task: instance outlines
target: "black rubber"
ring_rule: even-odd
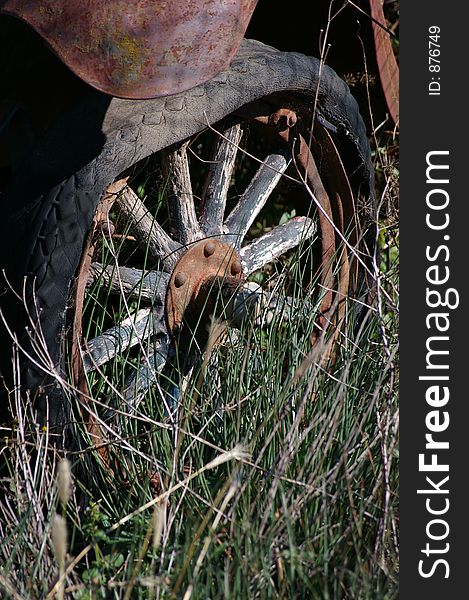
[[[31,150],[15,168],[8,185],[1,196],[2,216],[0,224],[0,267],[5,270],[9,284],[20,294],[25,280],[25,303],[34,323],[37,317],[51,362],[60,372],[61,364],[61,349],[69,290],[80,260],[84,238],[90,226],[97,203],[103,192],[118,174],[141,159],[202,130],[251,101],[282,91],[297,93],[312,104],[319,78],[319,60],[294,53],[284,53],[254,41],[245,40],[230,68],[209,82],[185,93],[169,97],[143,101],[112,99],[91,89],[74,109],[65,115],[36,142]],[[331,131],[340,149],[355,188],[361,187],[362,193],[369,194],[373,187],[372,169],[368,139],[358,107],[347,86],[332,70],[324,65],[319,86],[317,116]],[[61,427],[68,418],[68,403],[63,394],[34,362],[38,358],[30,343],[36,336],[26,329],[29,319],[22,301],[18,300],[2,279],[0,287],[0,307],[9,327],[33,359],[23,356],[21,360],[22,386],[37,396],[36,405],[40,420],[44,421],[48,410],[49,424]],[[6,330],[1,329],[1,368],[7,382],[11,383],[11,340]]]

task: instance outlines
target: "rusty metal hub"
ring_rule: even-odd
[[[169,282],[166,299],[166,315],[169,331],[173,333],[187,320],[193,321],[213,313],[216,294],[220,292],[225,295],[233,293],[237,289],[244,279],[241,262],[238,254],[233,247],[216,239],[207,239],[192,246],[180,259],[175,266]]]

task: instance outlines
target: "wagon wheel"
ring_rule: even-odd
[[[71,401],[78,394],[64,382],[64,349],[70,330],[75,335],[69,360],[79,397],[99,399],[102,390],[88,387],[86,372],[110,370],[109,361],[100,365],[91,342],[127,318],[131,320],[111,332],[122,351],[121,334],[134,332],[132,341],[146,339],[146,354],[136,352],[145,345],[140,341],[129,351],[129,363],[135,370],[152,372],[153,364],[145,365],[145,356],[157,349],[168,363],[165,340],[175,346],[174,323],[180,326],[181,342],[203,348],[204,340],[188,334],[194,323],[184,317],[200,313],[200,307],[219,300],[210,292],[214,284],[222,288],[223,296],[242,296],[247,261],[260,268],[271,241],[295,247],[291,240],[300,240],[301,221],[292,221],[250,247],[252,227],[244,246],[240,243],[246,231],[236,225],[254,214],[258,196],[241,202],[235,210],[233,198],[251,187],[236,176],[237,189],[229,190],[224,222],[231,231],[211,231],[222,223],[221,195],[210,187],[225,189],[218,179],[231,170],[215,159],[210,170],[213,174],[205,191],[194,185],[195,204],[183,202],[180,193],[189,190],[185,154],[193,155],[201,139],[179,150],[172,145],[189,140],[214,124],[221,130],[219,156],[228,157],[236,144],[224,143],[220,121],[230,115],[241,118],[253,132],[260,127],[263,137],[272,139],[268,152],[258,153],[253,175],[257,168],[264,174],[251,185],[266,197],[278,174],[290,160],[290,168],[281,178],[305,193],[303,217],[316,221],[318,239],[315,269],[320,271],[317,336],[330,324],[338,325],[348,287],[348,255],[342,242],[344,232],[351,231],[347,249],[354,247],[354,202],[345,172],[349,174],[355,195],[369,198],[372,188],[372,167],[364,123],[345,83],[317,59],[282,52],[245,39],[228,70],[193,90],[165,98],[141,101],[115,100],[82,86],[74,104],[41,133],[30,135],[28,120],[19,115],[6,130],[13,149],[11,167],[1,194],[5,217],[0,221],[0,327],[1,333],[0,372],[6,383],[0,390],[2,419],[13,399],[24,397],[36,413],[33,419],[49,426],[68,446]],[[169,187],[169,227],[160,220],[161,213],[151,212],[129,233],[116,222],[117,229],[111,241],[120,252],[110,263],[100,267],[102,246],[91,233],[83,247],[91,223],[100,221],[96,209],[101,197],[106,230],[107,213],[113,221],[118,204],[111,210],[120,178],[129,176],[129,168],[164,150],[163,180]],[[164,282],[182,283],[170,278],[177,260],[195,256],[207,240],[215,242],[214,258],[198,256],[214,265],[211,280],[179,286],[201,301],[176,306],[170,333],[163,329],[169,325]],[[102,295],[97,299],[107,307],[99,324],[92,309],[92,295],[84,296],[88,279],[125,281],[132,272],[137,277],[126,286],[140,289],[139,301],[119,293],[125,311]],[[128,383],[107,374],[105,380],[113,383],[112,393],[120,398]],[[129,235],[140,244],[140,263],[129,256]],[[125,189],[122,194],[132,206],[126,211],[136,215],[135,196]],[[228,286],[220,282],[220,274],[234,278]],[[152,336],[137,334],[151,323]],[[234,248],[239,257],[221,260]],[[147,305],[143,300],[145,286],[152,299]],[[278,224],[279,214],[267,223],[272,229]],[[17,136],[16,126],[26,128],[26,134]],[[309,221],[303,220],[303,230],[312,231]],[[235,261],[241,262],[241,272],[231,268]],[[288,290],[279,304],[288,305]],[[136,308],[139,326],[130,315]],[[342,164],[334,144],[339,148],[346,170]],[[211,310],[203,312],[205,323]]]
[[[318,273],[321,291],[315,294],[318,330],[327,328],[334,298],[330,290],[337,284],[340,298],[345,299],[348,287],[348,252],[336,261],[335,238],[344,231],[344,212],[339,190],[346,201],[353,202],[347,179],[330,139],[321,131],[323,146],[315,140],[324,160],[327,148],[335,160],[335,206],[333,210],[313,157],[298,129],[296,113],[288,109],[277,110],[267,118],[261,114],[266,107],[258,104],[243,110],[243,118],[225,120],[210,132],[163,150],[153,163],[160,173],[160,187],[166,187],[166,199],[157,211],[150,209],[151,197],[145,203],[132,187],[138,185],[139,166],[110,186],[100,202],[82,261],[77,285],[72,364],[75,384],[86,399],[106,392],[115,398],[113,406],[126,413],[135,411],[152,386],[158,385],[163,402],[178,394],[177,383],[168,396],[168,385],[158,383],[164,380],[164,373],[177,365],[180,374],[186,374],[207,348],[218,342],[219,329],[209,329],[215,315],[227,327],[240,327],[244,318],[259,327],[267,325],[279,315],[289,319],[302,304],[278,286],[274,274],[263,287],[251,280],[253,274],[293,253],[298,257],[315,242],[317,262],[306,277],[308,285]],[[297,198],[295,211],[302,207],[303,215],[290,217],[276,214],[272,196],[280,183]],[[262,210],[267,229],[253,237],[253,226]],[[251,146],[257,149],[258,157],[243,149],[245,132],[258,127],[249,137]],[[104,433],[92,419],[89,429],[100,441]],[[116,382],[111,379],[124,363],[127,374]],[[310,292],[308,307],[314,320],[314,299]],[[353,205],[344,210],[348,221],[353,217]],[[321,224],[322,244],[318,237],[317,221]],[[97,305],[107,305],[105,317]],[[334,272],[333,261],[338,263],[338,276]],[[84,316],[87,324],[86,331],[81,324]],[[197,174],[191,181],[191,169]],[[273,139],[266,142],[266,133]],[[329,155],[328,166],[334,161]]]

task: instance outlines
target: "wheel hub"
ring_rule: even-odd
[[[181,327],[183,321],[198,322],[213,313],[215,306],[215,294],[220,291],[225,297],[235,291],[244,280],[244,276],[239,255],[233,247],[216,239],[207,239],[192,245],[179,260],[174,267],[168,286],[166,298],[166,316],[169,333],[173,333]]]

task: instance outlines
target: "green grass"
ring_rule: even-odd
[[[57,464],[61,457],[48,451],[48,431],[25,431],[34,418],[18,399],[19,418],[9,442],[6,474],[9,490],[7,499],[0,498],[0,598],[60,598],[59,564],[52,540],[52,525],[55,513],[63,514],[67,525],[65,597],[83,600],[115,598],[194,599],[308,598],[315,599],[395,599],[398,594],[398,339],[397,143],[389,132],[380,131],[374,156],[377,171],[380,265],[375,269],[369,308],[349,299],[347,318],[341,325],[334,360],[324,361],[325,345],[311,346],[315,302],[298,282],[307,280],[312,256],[306,248],[300,261],[297,253],[252,277],[268,286],[270,281],[298,302],[294,315],[277,315],[270,327],[262,329],[247,321],[239,333],[229,331],[223,339],[187,377],[176,368],[166,371],[133,412],[118,397],[126,369],[135,368],[145,347],[133,349],[89,377],[97,413],[104,418],[109,405],[118,416],[107,423],[116,433],[107,449],[109,464],[105,466],[80,424],[76,424],[83,443],[80,448],[68,453],[74,479],[74,494],[65,507],[58,498]],[[124,301],[91,290],[84,334],[90,338],[129,313]],[[145,257],[122,240],[120,251],[145,266]],[[138,182],[141,196],[151,192],[147,169],[141,169]],[[281,199],[275,209],[275,219],[293,208]],[[253,229],[263,230],[267,225],[262,214]],[[172,395],[176,387],[181,390],[176,403]],[[115,390],[108,384],[107,377],[118,384]],[[110,257],[103,245],[103,262]]]
[[[343,326],[335,362],[321,365],[321,348],[311,351],[312,316],[310,300],[297,288],[298,301],[306,302],[291,318],[278,319],[265,331],[246,323],[240,336],[229,335],[212,353],[202,371],[197,367],[187,381],[172,419],[167,414],[164,382],[145,398],[136,415],[119,419],[120,434],[127,444],[117,443],[109,449],[114,477],[97,458],[95,449],[69,454],[80,508],[71,500],[66,511],[68,534],[68,563],[81,554],[65,583],[72,598],[395,598],[397,593],[397,472],[396,323],[390,304],[384,311],[368,310],[359,322],[354,322],[354,303],[350,303],[348,322]],[[58,458],[45,456],[46,432],[38,432],[36,462],[23,444],[20,422],[11,465],[12,485],[16,485],[12,506],[3,505],[0,580],[4,593],[16,589],[17,597],[46,598],[59,572],[50,537],[51,519],[59,506],[54,463]],[[395,262],[381,275],[385,293],[392,292]],[[147,474],[157,472],[163,486],[158,491],[151,487]],[[146,510],[138,511],[158,494],[162,497]],[[216,467],[212,463],[218,456],[227,459]],[[244,451],[226,456],[234,447]],[[37,471],[27,473],[28,464]]]

